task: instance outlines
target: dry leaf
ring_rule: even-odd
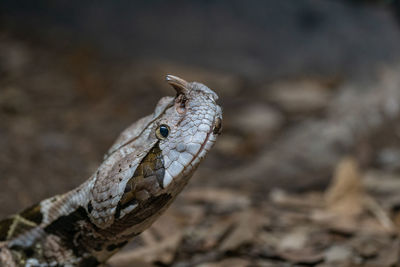
[[[172,259],[177,247],[180,242],[182,237],[182,233],[177,233],[155,244],[150,245],[135,249],[136,250],[122,252],[114,256],[109,262],[113,266],[133,266],[128,263],[139,261],[146,263],[151,263],[157,261],[165,263],[169,263]]]
[[[354,158],[350,157],[346,157],[340,161],[335,171],[334,177],[331,184],[325,194],[325,198],[328,210],[334,213],[348,217],[353,217],[361,214],[363,210],[363,199],[365,193],[362,186],[361,177],[358,164]]]
[[[243,209],[249,207],[251,203],[249,197],[242,192],[224,189],[216,188],[196,188],[190,190],[183,193],[182,198],[186,201],[194,203],[212,203],[215,209],[219,211],[229,211],[237,209]]]
[[[304,247],[308,239],[309,233],[308,229],[302,228],[298,228],[284,235],[280,241],[279,245],[278,243],[278,248],[281,250],[296,250],[300,249]]]
[[[299,264],[316,264],[322,262],[324,258],[324,254],[320,252],[315,251],[309,248],[303,248],[305,249],[293,250],[289,250],[278,252],[278,255],[282,258],[292,263]]]
[[[253,242],[255,237],[257,233],[258,228],[262,220],[260,213],[254,210],[251,210],[242,212],[236,214],[235,219],[237,220],[236,225],[233,230],[222,242],[219,248],[220,250],[225,251],[232,250],[238,247],[243,244]]]
[[[242,267],[251,266],[251,263],[247,260],[239,258],[229,258],[218,262],[212,263],[199,264],[198,266],[201,267],[231,267],[233,266],[238,267]]]

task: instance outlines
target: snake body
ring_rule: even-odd
[[[46,199],[0,222],[0,266],[24,266],[28,267],[67,266],[96,266],[103,263],[132,239],[150,226],[171,203],[186,184],[201,161],[213,145],[221,130],[222,110],[216,103],[218,97],[213,91],[204,85],[196,82],[187,82],[175,76],[167,75],[167,82],[174,87],[177,93],[175,97],[164,97],[158,103],[153,113],[139,120],[123,131],[109,150],[100,166],[88,180],[72,191]]]

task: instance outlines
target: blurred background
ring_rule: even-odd
[[[326,0],[260,1],[177,1],[8,1],[0,1],[0,216],[4,217],[44,198],[70,190],[84,181],[96,170],[109,146],[123,129],[136,120],[152,112],[159,98],[175,94],[164,81],[165,74],[173,74],[190,81],[202,82],[217,92],[224,111],[224,130],[217,143],[179,198],[156,224],[111,261],[112,266],[246,266],[396,266],[400,260],[400,175],[400,1]]]

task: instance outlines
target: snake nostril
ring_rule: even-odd
[[[217,117],[215,121],[213,132],[214,135],[220,135],[222,131],[222,119],[219,117]]]

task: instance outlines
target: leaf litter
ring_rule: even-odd
[[[125,266],[126,262],[138,262],[143,261],[150,266],[202,266],[206,267],[223,266],[380,266],[399,266],[400,241],[399,236],[400,201],[393,200],[399,185],[388,179],[389,183],[398,185],[390,187],[384,184],[386,180],[380,180],[379,172],[373,171],[362,172],[356,159],[352,157],[344,157],[337,164],[331,183],[324,192],[316,192],[290,193],[280,189],[272,190],[263,201],[254,200],[250,194],[228,189],[218,189],[211,187],[191,187],[178,198],[177,203],[144,234],[140,237],[142,244],[133,250],[134,245],[129,246],[124,252],[114,257],[110,263],[112,267]]]

